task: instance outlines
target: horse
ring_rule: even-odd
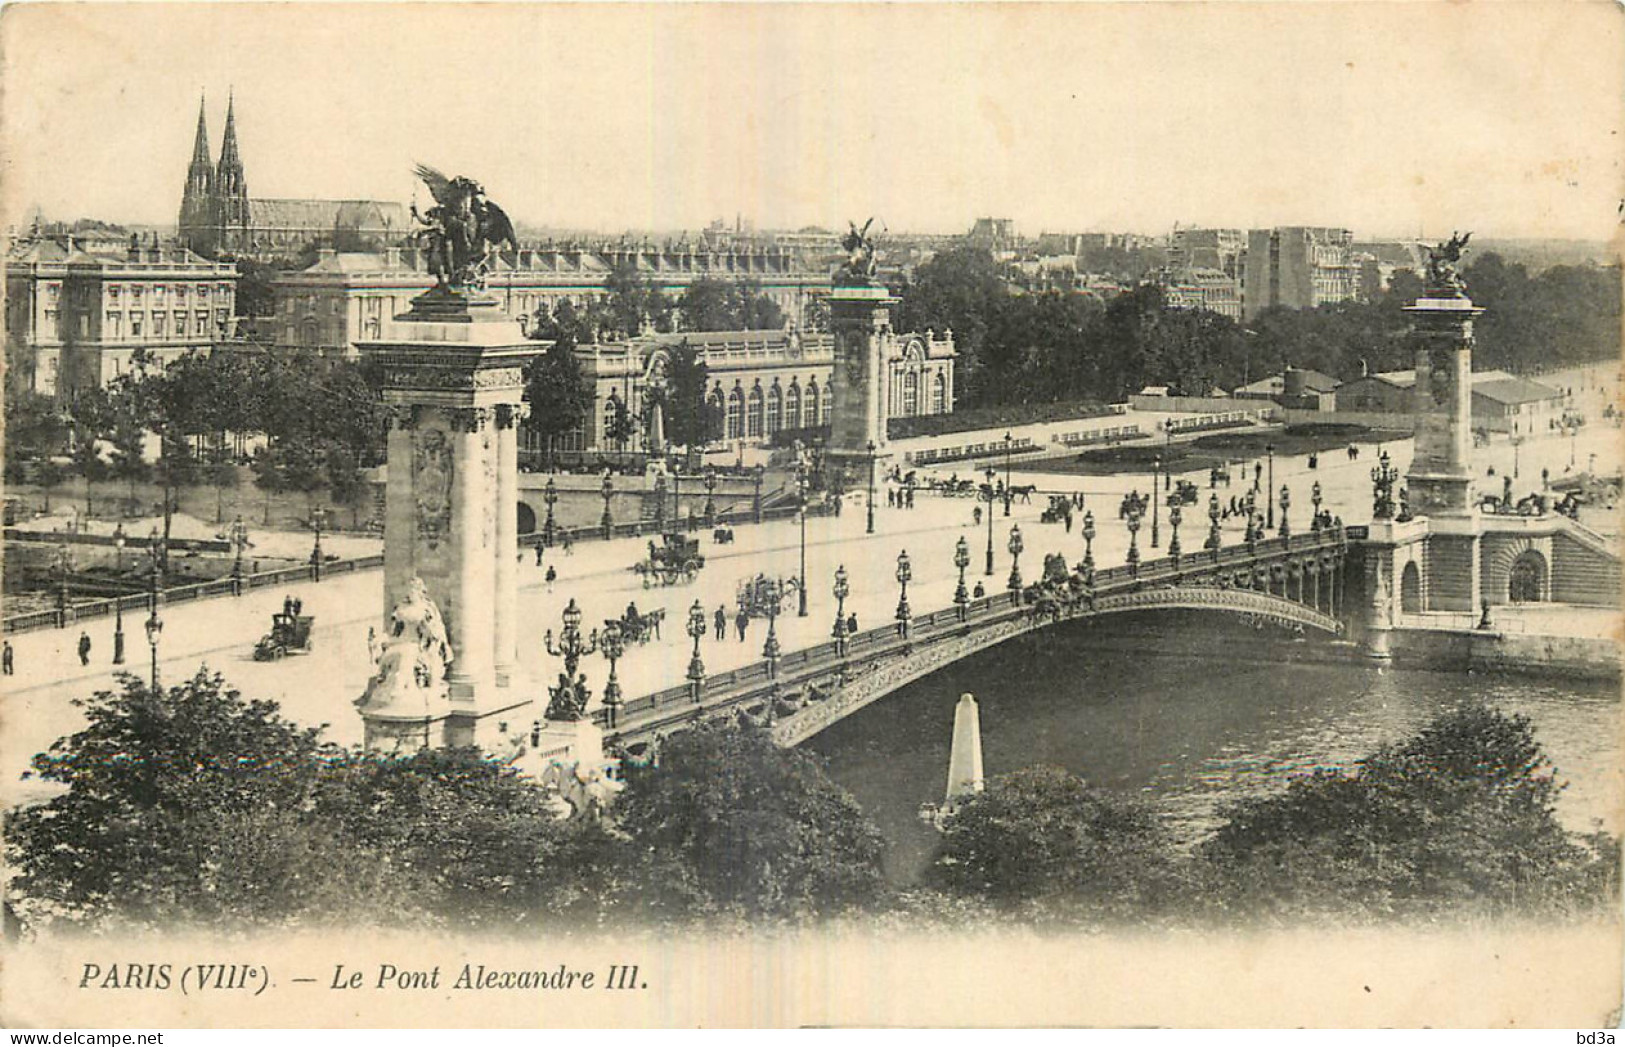
[[[1014,485],[1009,488],[1009,496],[1013,498],[1019,497],[1023,504],[1030,504],[1031,500],[1031,495],[1037,491],[1036,484],[1027,484],[1023,485]]]

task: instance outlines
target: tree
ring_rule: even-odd
[[[532,433],[547,441],[548,464],[551,469],[554,444],[556,438],[584,425],[593,401],[593,392],[587,384],[574,350],[575,340],[568,330],[561,330],[557,341],[542,355],[534,359],[527,367],[525,398],[530,405],[530,411],[525,423]]]
[[[722,420],[714,405],[708,398],[709,383],[707,366],[697,350],[684,341],[671,349],[662,404],[667,437],[672,443],[689,448],[699,448],[720,437],[722,430]]]
[[[762,291],[759,281],[746,279],[734,282],[730,287],[730,311],[732,315],[734,329],[745,330],[778,330],[785,326],[784,313],[777,303]]]
[[[283,718],[274,703],[248,700],[202,670],[188,682],[155,692],[135,676],[120,676],[120,689],[82,701],[87,727],[33,759],[33,774],[67,787],[65,793],[7,816],[5,843],[14,875],[10,896],[29,923],[239,926],[325,922],[508,927],[559,915],[595,920],[612,892],[625,890],[618,870],[630,866],[621,842],[596,826],[559,823],[542,788],[473,750],[427,750],[400,757],[338,749]]]
[[[273,283],[279,272],[272,266],[255,260],[243,258],[236,261],[239,278],[235,295],[235,314],[240,317],[260,317],[272,315],[274,304]]]
[[[964,803],[948,822],[939,859],[932,868],[932,881],[952,894],[984,899],[1008,911],[1019,910],[1051,916],[1146,916],[1166,906],[1178,896],[1181,882],[1171,849],[1153,814],[1145,806],[1088,785],[1084,780],[1057,768],[1034,766],[992,781],[984,792]]]
[[[881,837],[850,796],[831,781],[816,758],[805,751],[777,747],[765,731],[749,727],[704,725],[669,737],[662,745],[658,767],[629,767],[626,789],[616,806],[642,866],[638,874],[644,903],[659,915],[698,916],[713,914],[772,918],[825,915],[874,902],[882,889],[880,865]]]
[[[1284,793],[1238,803],[1202,852],[1215,878],[1211,894],[1237,910],[1275,915],[1331,910],[1374,916],[1417,915],[1465,905],[1512,911],[1555,908],[1573,910],[1608,904],[1618,884],[1617,845],[1603,838],[1579,839],[1565,831],[1554,814],[1559,785],[1526,717],[1469,705],[1440,715],[1408,742],[1380,749],[1349,772],[1325,769],[1292,782]]]
[[[736,329],[736,317],[728,283],[710,278],[701,278],[688,285],[678,299],[679,330],[696,332],[731,330]]]
[[[609,416],[605,434],[607,439],[614,444],[619,452],[624,451],[626,445],[637,432],[637,422],[630,409],[616,394],[612,393],[606,405],[606,410]]]
[[[964,246],[940,252],[917,268],[914,280],[902,288],[897,323],[899,331],[917,331],[951,327],[960,358],[955,368],[956,399],[968,406],[999,403],[996,381],[990,380],[984,354],[984,343],[994,310],[1008,292],[992,253],[984,249]]]

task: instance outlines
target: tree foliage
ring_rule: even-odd
[[[883,889],[880,868],[881,836],[849,795],[831,781],[816,758],[807,752],[778,748],[763,730],[740,726],[701,726],[666,739],[657,768],[633,768],[620,801],[621,821],[639,856],[645,903],[658,915],[725,916],[780,918],[825,914],[875,901]]]
[[[959,808],[947,825],[939,858],[932,870],[932,882],[954,895],[983,899],[1004,909],[1072,917],[1148,916],[1164,910],[1177,898],[1181,880],[1169,842],[1152,812],[1143,805],[1093,787],[1080,778],[1054,767],[1033,767],[1001,777]]]
[[[1527,718],[1470,705],[1441,715],[1408,742],[1380,749],[1347,772],[1323,769],[1293,782],[1284,793],[1239,803],[1202,852],[1214,876],[1213,894],[1243,911],[1295,916],[1325,910],[1356,911],[1369,916],[1405,916],[1470,905],[1493,909],[1585,908],[1603,902],[1618,889],[1618,858],[1611,840],[1577,838],[1564,829],[1554,813],[1560,786]]]
[[[697,350],[685,341],[671,348],[663,395],[658,399],[662,407],[667,439],[675,444],[686,447],[699,447],[719,438],[722,431],[722,419],[714,404],[706,397],[709,382],[707,366]]]
[[[687,286],[676,304],[679,319],[678,330],[695,332],[739,330],[766,330],[783,328],[786,319],[782,310],[772,298],[762,292],[760,283],[752,280],[725,281],[703,277]]]
[[[551,446],[555,439],[585,424],[593,402],[593,391],[588,385],[576,355],[574,336],[567,329],[559,331],[558,339],[545,353],[533,359],[527,367],[525,397],[530,406],[525,426]]]

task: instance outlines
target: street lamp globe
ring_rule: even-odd
[[[1024,551],[1024,542],[1018,525],[1013,525],[1010,534],[1007,545],[1008,551],[1014,556],[1018,556]]]
[[[906,585],[911,579],[911,565],[909,557],[906,550],[900,552],[897,559],[896,578],[898,582]]]

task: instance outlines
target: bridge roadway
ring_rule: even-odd
[[[952,604],[912,618],[905,634],[895,623],[863,631],[840,646],[833,640],[797,650],[786,650],[773,664],[765,660],[708,676],[698,688],[691,682],[627,701],[614,711],[597,706],[592,717],[634,755],[640,755],[662,735],[703,720],[741,712],[757,723],[771,723],[778,742],[791,746],[908,683],[970,655],[1020,635],[1064,621],[1154,609],[1186,608],[1229,612],[1339,635],[1346,539],[1342,528],[1297,535],[1142,562],[1137,572],[1124,565],[1094,572],[1093,598],[1047,612],[1008,591],[969,601],[963,612]]]

